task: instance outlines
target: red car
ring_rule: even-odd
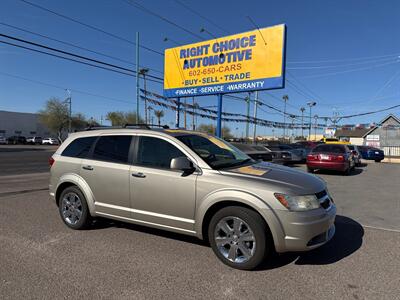
[[[310,153],[307,157],[307,168],[308,172],[312,172],[316,169],[333,170],[342,172],[347,175],[350,174],[351,170],[354,168],[355,164],[354,156],[350,150],[346,145],[336,144],[322,144],[315,147]]]

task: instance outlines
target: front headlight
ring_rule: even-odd
[[[284,194],[276,193],[274,195],[279,202],[287,208],[292,211],[305,211],[320,208],[320,204],[316,196],[314,195],[293,196]]]

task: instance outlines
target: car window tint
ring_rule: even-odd
[[[65,149],[62,153],[61,155],[64,156],[72,157],[83,158],[87,156],[94,141],[95,141],[96,137],[86,137],[84,138],[78,138],[72,141]]]
[[[169,169],[171,160],[174,158],[183,156],[186,157],[181,151],[167,141],[158,138],[148,137],[140,137],[137,157],[136,164],[148,167],[160,168],[165,169]]]
[[[130,136],[116,135],[118,136],[103,136],[99,138],[94,149],[92,159],[99,160],[118,163],[128,163],[128,159],[129,151],[130,146],[132,137]]]
[[[319,145],[314,148],[312,152],[329,153],[345,153],[345,147],[341,146],[343,145],[326,144],[324,145]]]

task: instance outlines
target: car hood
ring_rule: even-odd
[[[266,162],[260,162],[252,165],[221,171],[221,173],[228,176],[241,177],[250,184],[256,181],[272,191],[277,192],[285,192],[298,195],[313,194],[321,191],[326,188],[325,182],[320,178],[316,176],[297,169]]]

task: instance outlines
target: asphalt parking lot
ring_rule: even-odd
[[[334,173],[317,173],[326,181],[338,208],[337,229],[335,237],[323,247],[307,253],[291,253],[275,257],[273,261],[257,271],[249,272],[234,270],[220,263],[208,246],[194,238],[133,225],[102,221],[86,231],[73,231],[63,225],[55,205],[49,201],[47,189],[48,179],[47,159],[53,149],[31,151],[24,147],[25,151],[0,151],[0,299],[50,299],[79,298],[130,299],[190,299],[217,298],[240,299],[400,299],[400,184],[400,164],[368,163],[359,168],[350,176],[344,176]],[[10,160],[9,152],[13,158],[23,153],[20,159]],[[8,170],[21,168],[14,172]]]

